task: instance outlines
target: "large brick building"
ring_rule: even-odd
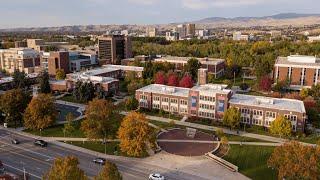
[[[300,90],[302,88],[309,88],[313,85],[319,84],[318,83],[320,79],[320,59],[316,57],[312,56],[290,55],[292,56],[284,57],[278,57],[275,63],[274,68],[274,81],[275,83],[283,81],[289,82],[291,90],[292,89]]]
[[[205,58],[196,58],[201,64],[201,68],[203,68],[208,70],[208,74],[213,74],[215,78],[218,78],[224,75],[225,67],[225,60],[223,59]],[[183,70],[183,68],[187,63],[190,58],[191,60],[191,57],[178,57],[170,56],[166,56],[164,57],[155,59],[155,62],[167,62],[175,65],[176,70]]]
[[[65,73],[69,73],[70,72],[69,67],[69,52],[65,51],[59,51],[55,52],[50,52],[50,54],[47,60],[48,66],[48,72],[50,76],[55,76],[58,69],[62,69]]]
[[[222,120],[224,114],[229,107],[237,107],[241,113],[241,122],[250,125],[269,127],[271,123],[277,116],[282,115],[291,120],[293,131],[304,131],[306,117],[306,113],[304,105],[302,101],[287,99],[283,99],[245,95],[235,94],[230,90],[226,89],[227,85],[221,85],[209,84],[201,85],[190,88],[173,87],[156,84],[152,84],[136,91],[136,98],[139,102],[139,107],[150,109],[161,109],[167,112],[184,115],[191,117],[193,116],[220,121]]]

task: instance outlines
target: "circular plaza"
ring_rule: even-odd
[[[186,129],[172,129],[165,132],[161,132],[158,136],[158,138],[157,142],[159,146],[162,150],[172,154],[184,156],[199,156],[203,155],[208,152],[212,151],[218,145],[212,142],[216,139],[211,135],[200,131],[198,131],[192,129],[184,130]]]

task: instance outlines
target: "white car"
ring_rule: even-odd
[[[149,180],[165,180],[164,176],[163,176],[158,173],[154,173],[156,174],[150,174],[149,176]]]

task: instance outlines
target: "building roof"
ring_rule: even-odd
[[[180,57],[170,56],[166,56],[161,58],[155,59],[155,61],[162,62],[169,62],[176,63],[178,62],[183,63],[187,63],[188,60],[192,58],[193,57]],[[223,59],[207,58],[195,58],[197,59],[201,62],[200,63],[204,64],[213,65],[217,65],[226,61]]]
[[[183,97],[188,97],[189,95],[189,88],[175,87],[158,84],[153,84],[146,86],[139,89],[137,91],[147,92],[150,93],[154,93],[168,95]]]
[[[88,70],[84,72],[81,73],[81,74],[94,76],[107,73],[120,70],[120,69],[115,68],[111,68],[107,67],[107,68],[105,67],[101,67],[103,68],[98,68],[90,70]]]
[[[278,57],[275,64],[277,66],[282,66],[280,65],[289,66],[320,66],[320,59],[314,56],[310,56],[294,55],[290,55],[292,56],[284,57]]]
[[[236,104],[248,106],[253,106],[265,108],[275,109],[280,110],[284,110],[296,112],[305,113],[305,108],[303,102],[298,100],[281,98],[275,98],[265,97],[246,95],[238,94],[234,94],[231,98],[229,102],[231,104]]]
[[[107,65],[103,65],[103,67],[110,68],[119,69],[125,71],[131,71],[140,72],[144,71],[144,67],[132,66],[117,65],[113,65],[109,64]]]
[[[228,94],[232,91],[230,89],[226,89],[228,85],[220,84],[204,84],[206,85],[193,86],[195,87],[191,88],[192,90],[202,92],[200,93],[211,94],[219,93],[222,94]]]

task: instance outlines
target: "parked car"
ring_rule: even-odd
[[[4,174],[5,173],[5,169],[3,164],[1,160],[0,163],[0,174]]]
[[[106,161],[106,159],[104,158],[96,158],[92,161],[97,164],[104,165]]]
[[[12,139],[11,142],[13,144],[20,144],[20,141],[16,139]]]
[[[164,176],[158,173],[153,173],[155,174],[150,174],[149,176],[149,180],[165,180]]]
[[[43,141],[45,140],[40,140],[38,139],[34,141],[34,145],[38,146],[45,147],[47,146],[47,142]]]

